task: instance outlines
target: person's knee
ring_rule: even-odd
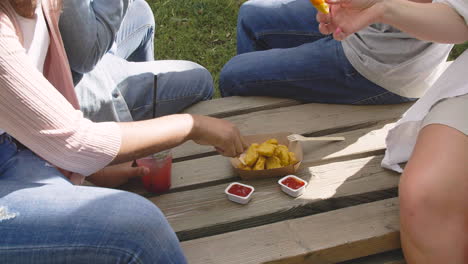
[[[423,182],[424,177],[422,170],[413,169],[411,170],[407,170],[403,173],[401,182],[399,187],[400,205],[401,214],[406,215],[412,215],[416,212],[426,211],[427,206],[433,203],[437,203],[437,199],[433,196],[436,195],[426,188],[421,188],[421,184],[432,189],[432,186],[428,186],[428,184]]]
[[[226,63],[222,69],[220,73],[219,80],[219,86],[220,92],[223,97],[239,95],[241,93],[239,89],[240,89],[240,81],[245,79],[244,69],[246,68],[239,67],[238,63],[235,62],[239,59],[236,58],[243,55],[238,55]]]
[[[399,187],[400,207],[401,213],[403,217],[412,216],[407,218],[417,221],[427,217],[436,218],[440,218],[452,214],[463,214],[468,217],[468,209],[465,205],[466,200],[462,196],[464,195],[462,190],[457,190],[450,187],[449,180],[443,177],[443,172],[436,170],[438,169],[423,167],[413,168],[404,172],[402,176],[402,180]]]
[[[209,71],[204,67],[197,63],[190,61],[178,61],[178,65],[179,71],[184,72],[185,77],[185,81],[190,84],[190,89],[198,89],[195,91],[198,96],[199,100],[207,100],[212,98],[214,91],[213,77]]]
[[[112,222],[108,223],[107,230],[112,232],[119,241],[119,245],[113,245],[121,248],[142,260],[142,263],[155,263],[150,261],[158,259],[163,261],[158,263],[166,263],[163,259],[182,259],[184,258],[180,248],[179,242],[173,230],[160,210],[152,203],[146,199],[133,193],[121,192],[118,196],[118,200],[114,199],[114,203],[119,203],[118,208],[114,208],[114,211],[118,211],[119,215],[114,216]]]
[[[241,22],[246,25],[251,25],[251,23],[255,23],[258,19],[266,16],[268,11],[268,6],[272,5],[271,1],[269,0],[251,0],[242,4],[239,10],[238,17],[238,21]]]
[[[200,90],[200,96],[202,100],[208,100],[212,98],[214,93],[214,89],[213,78],[211,74],[207,69],[200,65],[199,64],[200,67],[196,70],[200,73],[198,73],[198,78],[200,85],[199,84]]]
[[[131,4],[131,8],[137,10],[138,16],[142,19],[143,19],[145,24],[153,29],[153,33],[155,30],[156,25],[155,22],[154,15],[151,8],[148,3],[144,0],[136,0]]]

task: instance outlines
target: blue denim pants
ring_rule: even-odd
[[[173,264],[186,263],[178,239],[159,209],[143,197],[124,191],[102,188],[79,186],[74,186],[61,173],[27,149],[17,146],[8,135],[4,134],[0,139],[0,263],[44,264],[65,263],[124,263]]]
[[[395,94],[369,81],[356,71],[345,56],[341,43],[330,36],[322,35],[318,29],[318,24],[315,19],[317,12],[308,0],[250,0],[242,5],[239,12],[237,27],[237,49],[238,55],[233,58],[223,67],[220,77],[220,88],[222,96],[248,96],[253,95],[291,98],[305,102],[350,104],[388,104],[399,103],[413,100]]]
[[[211,98],[213,94],[213,80],[209,71],[197,63],[181,60],[154,60],[154,39],[155,25],[154,16],[150,7],[144,0],[134,0],[130,6],[117,33],[113,46],[97,64],[92,71],[83,75],[74,73],[75,87],[81,108],[86,117],[94,121],[127,121],[148,119],[153,117],[153,109],[156,110],[155,117],[162,116],[176,113],[197,102]],[[81,48],[77,42],[77,46],[69,47],[69,52]],[[157,76],[157,82],[155,85],[155,76]],[[70,34],[66,31],[62,34]]]

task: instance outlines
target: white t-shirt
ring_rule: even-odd
[[[386,139],[387,148],[385,156],[382,162],[383,167],[397,171],[402,173],[402,169],[398,164],[408,161],[413,151],[419,131],[421,130],[423,121],[425,117],[434,105],[442,99],[460,96],[468,93],[468,49],[455,60],[430,89],[410,108],[390,131]],[[468,27],[468,2],[465,0],[435,0],[434,2],[446,3],[456,10],[465,20]]]
[[[40,72],[43,72],[43,68],[48,49],[50,43],[50,39],[46,23],[41,4],[41,0],[38,0],[34,18],[26,18],[16,14],[16,18],[19,24],[23,34],[23,38],[24,42],[23,45],[29,58],[30,58],[32,62]],[[6,132],[0,129],[0,135]]]
[[[346,57],[356,70],[367,79],[391,92],[405,97],[414,98],[420,98],[435,82],[445,70],[445,63],[453,45],[436,43],[419,40],[389,25],[379,23],[373,24],[350,36],[343,41],[342,44]]]

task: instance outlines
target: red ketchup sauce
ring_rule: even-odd
[[[252,191],[252,189],[248,187],[243,186],[238,184],[234,184],[228,189],[228,193],[236,195],[242,197],[247,197]]]
[[[290,188],[295,190],[300,188],[306,184],[304,182],[297,179],[293,177],[289,177],[287,178],[281,182],[284,185]]]

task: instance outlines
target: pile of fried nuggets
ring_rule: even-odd
[[[255,170],[274,169],[296,164],[298,161],[294,153],[289,151],[288,147],[284,145],[278,144],[277,139],[272,138],[260,144],[255,143],[251,144],[246,153],[242,155],[239,159],[241,162],[238,169],[247,170]]]

